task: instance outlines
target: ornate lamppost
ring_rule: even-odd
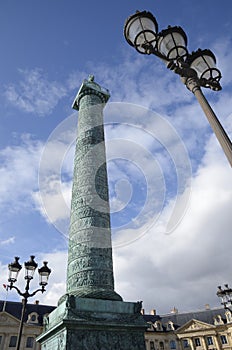
[[[31,280],[33,279],[34,273],[38,265],[34,260],[35,256],[31,256],[29,261],[24,263],[25,269],[25,277],[24,277],[26,281],[25,292],[21,292],[18,287],[13,285],[17,280],[18,275],[23,266],[19,262],[19,257],[15,257],[15,261],[8,265],[9,273],[9,278],[8,280],[10,284],[8,286],[9,289],[15,289],[19,295],[23,297],[22,302],[22,308],[21,317],[16,346],[16,350],[20,349],[21,338],[22,334],[24,316],[28,298],[33,297],[36,293],[40,292],[45,293],[45,287],[48,283],[48,279],[51,272],[51,269],[47,265],[46,261],[43,262],[44,265],[38,269],[39,277],[40,275],[40,280],[39,285],[42,287],[38,289],[31,293],[29,292],[30,284]]]
[[[232,305],[232,289],[227,285],[229,284],[225,284],[225,289],[222,289],[221,286],[218,286],[218,290],[217,293],[216,293],[219,298],[221,298],[221,303],[224,307],[226,309],[232,312],[232,310],[228,307]]]
[[[232,167],[232,144],[229,138],[211,107],[202,92],[201,87],[209,88],[215,91],[221,90],[220,81],[221,77],[221,73],[216,67],[216,59],[212,51],[198,49],[196,52],[188,53],[187,46],[187,36],[181,27],[177,26],[171,27],[158,32],[158,24],[155,17],[149,12],[145,11],[138,11],[127,19],[124,28],[124,35],[128,43],[136,49],[140,54],[153,54],[163,60],[167,67],[180,76],[182,81],[190,91],[194,94],[203,110],[227,158]]]

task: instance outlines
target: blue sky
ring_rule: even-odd
[[[169,312],[173,305],[182,311],[202,308],[208,302],[212,307],[220,305],[215,295],[217,284],[231,283],[231,211],[232,197],[230,167],[200,108],[192,95],[180,81],[179,77],[168,70],[159,59],[153,56],[140,55],[127,44],[123,36],[123,27],[126,18],[137,10],[148,10],[156,16],[160,31],[169,25],[181,25],[188,37],[188,48],[190,52],[199,48],[210,48],[216,55],[218,66],[222,72],[222,92],[204,91],[212,106],[231,138],[232,132],[231,122],[232,118],[231,94],[232,28],[230,2],[195,1],[191,6],[185,1],[126,1],[122,3],[102,1],[88,2],[49,0],[14,2],[9,0],[0,4],[0,32],[1,54],[0,77],[0,209],[0,278],[1,284],[7,281],[7,264],[18,254],[24,262],[33,253],[39,262],[47,259],[53,271],[47,292],[37,297],[44,303],[55,304],[65,290],[69,212],[76,127],[78,114],[71,109],[72,102],[83,80],[93,73],[97,82],[110,90],[111,97],[104,111],[112,217],[115,281],[116,289],[126,301],[143,300],[147,312],[153,308],[162,313]],[[12,290],[7,297],[11,300],[19,300]],[[0,289],[0,298],[5,299],[5,291]],[[23,272],[18,284],[23,288]]]

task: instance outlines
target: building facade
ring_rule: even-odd
[[[175,308],[170,314],[164,315],[156,315],[155,310],[152,311],[150,315],[144,314],[142,315],[148,326],[145,334],[146,350],[232,350],[232,313],[228,310],[220,308],[210,310],[207,306],[207,309],[200,311],[184,313],[179,313]],[[0,350],[10,350],[15,348],[21,315],[22,304],[19,302],[6,302],[0,301]],[[21,349],[28,350],[26,349],[40,350],[40,344],[36,341],[36,337],[42,333],[43,325],[43,317],[47,315],[56,308],[52,306],[41,305],[37,303],[27,305],[22,336]]]
[[[20,323],[22,307],[22,303],[18,302],[9,302],[0,301],[0,350],[16,349],[17,337]],[[35,350],[40,350],[40,344],[36,342],[36,337],[41,334],[43,327],[43,317],[49,314],[55,307],[51,306],[41,305],[37,302],[34,304],[27,304],[26,309],[23,328],[21,341],[20,350],[30,349]]]
[[[181,313],[174,309],[172,313],[165,315],[156,315],[154,309],[150,315],[144,314],[142,315],[148,326],[145,334],[146,350],[232,350],[232,313],[228,310],[220,308],[210,310],[208,306],[205,310],[193,312]],[[15,349],[21,314],[22,304],[19,302],[8,302],[0,301],[0,350]],[[50,312],[54,310],[54,306],[36,304],[28,304],[25,315],[24,322],[21,345],[21,350],[26,349],[40,350],[40,345],[35,339],[42,333],[43,325],[43,317],[48,316]]]
[[[225,350],[232,350],[232,315],[230,311],[221,308],[219,309],[210,309],[208,306],[205,310],[196,312],[179,313],[175,308],[171,314],[161,316],[156,314],[153,310],[153,315],[144,315],[144,317],[149,326],[145,334],[146,346],[146,350]]]

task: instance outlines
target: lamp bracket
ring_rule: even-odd
[[[141,46],[143,47],[147,55],[153,54],[161,59],[167,63],[171,61],[167,59],[167,57],[159,52],[156,47],[154,47],[150,44],[146,43]]]
[[[39,292],[45,293],[44,292],[46,291],[44,286],[41,287],[43,288],[40,288],[31,293],[27,292],[29,291],[27,289],[23,294],[19,289],[19,288],[15,286],[14,287],[12,283],[9,285],[8,286],[11,291],[11,289],[15,289],[19,295],[25,298],[25,299],[29,299],[28,298],[33,296]]]

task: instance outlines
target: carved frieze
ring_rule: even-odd
[[[87,332],[83,330],[83,331],[72,332],[68,338],[68,349],[73,350],[79,349],[84,350],[129,350],[144,350],[145,348],[144,339],[143,335],[138,334],[134,331],[121,332],[105,331],[97,331],[91,330],[91,332]]]

